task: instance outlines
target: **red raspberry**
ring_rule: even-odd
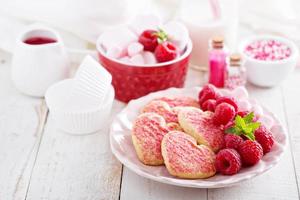
[[[241,160],[240,156],[236,150],[232,149],[223,149],[219,151],[216,157],[216,161],[215,164],[217,171],[225,175],[232,175],[238,173],[238,172],[241,168],[242,163]]]
[[[144,50],[147,51],[155,52],[154,51],[157,46],[158,46],[157,31],[153,30],[146,30],[139,36],[139,40],[138,41],[144,46]]]
[[[156,47],[154,54],[155,52],[155,56],[158,62],[165,62],[173,60],[177,57],[178,51],[175,45],[170,42],[164,42],[160,44]]]
[[[206,84],[208,85],[205,85],[199,93],[198,99],[199,97],[199,103],[202,108],[202,105],[206,100],[211,99],[216,99],[220,97],[220,95],[215,87],[211,84]]]
[[[255,140],[262,146],[264,154],[269,153],[274,143],[274,138],[272,134],[265,126],[261,125],[255,132]]]
[[[238,108],[237,103],[235,99],[231,97],[219,97],[216,101],[216,106],[222,103],[224,103],[224,102],[229,104],[233,106],[235,110],[236,113],[238,110]]]
[[[225,148],[230,148],[238,150],[240,144],[244,141],[243,138],[237,135],[231,134],[226,134],[224,137],[225,144]]]
[[[215,110],[215,108],[216,100],[212,99],[209,99],[205,101],[202,105],[202,110],[205,111],[209,111],[214,112]]]
[[[213,120],[214,124],[219,125],[225,125],[227,124],[234,119],[236,112],[235,114],[235,110],[233,106],[227,103],[222,103],[218,105],[217,105],[215,109],[215,114],[214,112]]]
[[[239,147],[238,151],[242,159],[242,163],[247,166],[251,166],[254,165],[259,162],[263,155],[263,150],[260,144],[255,141],[248,140],[244,140],[239,146]]]

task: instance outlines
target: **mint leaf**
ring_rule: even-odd
[[[240,135],[241,133],[241,131],[236,127],[231,127],[227,129],[226,128],[225,133],[235,134],[236,135]]]
[[[260,127],[260,123],[258,122],[253,122],[254,114],[253,112],[250,113],[242,118],[241,116],[237,115],[235,118],[235,125],[225,130],[225,133],[229,133],[241,136],[242,134],[250,140],[254,141],[255,140],[255,136],[254,133],[256,129]]]
[[[253,141],[255,140],[255,137],[253,133],[254,132],[248,134],[244,134],[247,138]]]
[[[242,128],[240,129],[244,129],[246,126],[245,122],[241,116],[237,115],[235,119],[235,122],[236,126]]]
[[[167,41],[168,37],[167,33],[161,29],[159,28],[157,32],[153,34],[158,37],[157,38],[158,43],[164,43],[162,42]]]
[[[261,123],[259,122],[252,122],[254,123],[249,123],[247,126],[251,128],[253,132],[260,127]]]
[[[244,128],[243,131],[247,134],[251,134],[252,132],[252,128],[248,127]]]
[[[253,120],[254,116],[254,112],[252,112],[248,114],[243,118],[245,122],[246,123],[251,123]]]

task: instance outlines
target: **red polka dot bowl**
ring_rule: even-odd
[[[113,58],[109,58],[105,53],[103,49],[100,44],[101,42],[98,38],[97,45],[97,49],[98,53],[99,61],[111,74],[113,78],[112,83],[114,87],[116,94],[116,99],[126,103],[132,99],[136,99],[143,96],[153,92],[166,89],[171,87],[182,88],[184,85],[188,68],[190,55],[192,50],[192,43],[193,42],[189,41],[184,53],[177,58],[171,61],[156,64],[152,65],[138,65],[128,64]]]

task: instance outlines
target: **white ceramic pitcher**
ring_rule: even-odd
[[[12,79],[17,89],[28,95],[39,97],[43,97],[48,87],[58,81],[67,78],[69,69],[69,62],[63,42],[58,33],[53,29],[40,25],[31,25],[24,30],[17,39],[12,62]],[[44,38],[51,39],[52,42],[40,44],[29,44],[24,42],[31,38]]]

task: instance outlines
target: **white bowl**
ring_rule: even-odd
[[[285,38],[276,36],[266,35],[257,36],[251,37],[242,42],[239,48],[240,53],[242,54],[245,61],[245,66],[247,70],[247,77],[250,82],[256,85],[264,87],[271,87],[277,85],[282,81],[286,79],[288,76],[294,69],[297,63],[297,60],[299,55],[299,51],[296,45],[291,41]],[[268,40],[271,39],[276,40],[285,44],[291,49],[291,54],[288,58],[281,60],[272,61],[268,61],[260,60],[252,58],[245,54],[244,50],[247,45],[255,41],[260,40]]]
[[[69,101],[70,93],[73,83],[74,79],[66,79],[55,84],[50,87],[47,91],[45,96],[46,102],[51,114],[55,121],[58,128],[62,130],[71,134],[78,134],[76,135],[92,133],[101,129],[107,126],[107,121],[109,118],[114,98],[114,90],[112,86],[110,86],[110,89],[105,99],[101,105],[93,108],[88,109],[76,110],[68,110],[64,108],[67,102]],[[76,99],[73,100],[76,101]]]

